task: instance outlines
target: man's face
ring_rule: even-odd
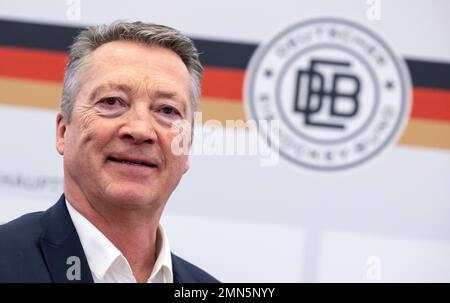
[[[57,120],[57,151],[64,156],[65,190],[82,197],[91,202],[98,201],[123,208],[140,208],[144,207],[161,209],[178,183],[181,177],[189,168],[187,155],[175,155],[171,148],[172,141],[177,134],[171,130],[173,123],[180,120],[191,120],[193,115],[190,100],[190,77],[187,69],[181,59],[173,52],[167,49],[147,46],[127,41],[115,41],[103,45],[92,53],[81,77],[81,86],[75,99],[71,122],[67,123],[60,115]]]

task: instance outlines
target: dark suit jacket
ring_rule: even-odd
[[[65,204],[64,194],[56,204],[46,211],[27,214],[15,220],[0,226],[0,282],[94,282],[79,238]],[[172,261],[174,282],[179,283],[202,282],[209,283],[218,281],[201,269],[173,254]],[[80,280],[68,280],[67,271],[74,263],[67,261],[70,256],[75,256],[79,258],[80,270]]]

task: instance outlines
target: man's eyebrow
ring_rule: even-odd
[[[89,94],[89,100],[95,100],[100,93],[105,90],[116,90],[123,91],[127,93],[131,93],[132,92],[132,88],[129,86],[125,84],[110,83],[106,83],[98,86]]]
[[[155,93],[155,97],[157,98],[168,99],[173,99],[177,100],[183,98],[175,92],[167,91],[159,91]]]
[[[181,95],[175,92],[169,91],[159,91],[155,93],[156,100],[157,99],[170,99],[175,101],[181,105],[183,106],[183,110],[185,110],[185,101],[189,101],[188,100],[184,100],[184,97]]]

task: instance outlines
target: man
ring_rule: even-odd
[[[28,214],[0,227],[0,282],[218,282],[202,270],[171,253],[166,235],[159,222],[167,200],[189,167],[188,154],[174,151],[174,139],[181,135],[190,138],[177,143],[190,146],[191,130],[173,127],[183,121],[192,121],[199,102],[202,70],[197,51],[190,39],[171,28],[154,24],[117,22],[110,25],[90,27],[80,33],[71,47],[63,87],[61,110],[56,119],[56,149],[64,158],[64,194],[55,205],[45,212]]]

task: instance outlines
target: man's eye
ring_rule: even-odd
[[[114,97],[109,97],[111,98],[106,98],[101,101],[106,105],[112,106],[118,104],[116,103],[120,103],[119,99]]]
[[[164,114],[169,115],[178,114],[178,112],[175,108],[168,106],[166,106],[161,109],[161,110]]]

